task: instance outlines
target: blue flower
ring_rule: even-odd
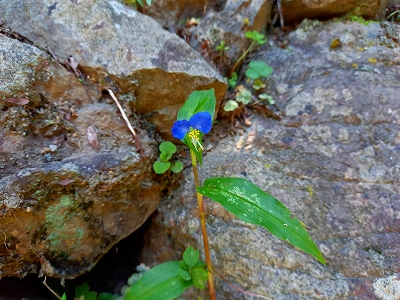
[[[188,133],[192,143],[195,147],[197,151],[196,144],[203,150],[201,143],[201,134],[207,134],[211,130],[212,126],[212,120],[211,115],[207,112],[198,112],[192,116],[189,120],[179,120],[175,122],[172,128],[172,134],[175,138],[183,140]]]

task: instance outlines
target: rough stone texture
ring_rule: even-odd
[[[206,11],[212,10],[216,10],[218,11],[222,9],[226,2],[226,0],[177,0],[156,0],[152,2],[152,6],[146,6],[146,14],[150,16],[156,20],[161,26],[168,28],[175,27],[178,23],[186,21],[186,20],[194,17],[198,18],[203,16]]]
[[[149,126],[135,118],[128,104],[121,100],[133,126],[137,130],[143,151],[140,155],[135,149],[130,132],[126,128],[114,103],[101,98],[99,94],[79,82],[77,78],[43,52],[34,47],[0,35],[0,110],[0,276],[24,276],[29,272],[64,278],[73,278],[89,269],[116,243],[140,227],[158,205],[162,186],[154,180],[151,164],[158,154],[154,137],[144,126]],[[90,126],[96,131],[100,149],[95,151],[88,141],[86,129]],[[23,97],[31,101],[22,107],[1,100],[11,97]],[[88,96],[100,98],[92,102]]]
[[[275,68],[273,79],[269,82],[271,94],[285,113],[281,121],[256,115],[244,134],[222,139],[204,158],[204,166],[199,170],[202,180],[210,176],[226,176],[245,177],[282,201],[298,219],[303,221],[328,262],[326,268],[310,256],[273,237],[264,229],[245,224],[226,212],[220,205],[208,201],[206,209],[212,257],[216,271],[243,289],[275,299],[378,299],[373,290],[380,295],[395,291],[399,284],[400,262],[400,114],[399,92],[400,72],[400,48],[397,42],[387,34],[387,28],[378,24],[365,26],[357,23],[321,23],[314,20],[311,31],[305,31],[306,23],[290,35],[290,50],[267,46],[261,57]],[[147,246],[142,255],[144,262],[153,264],[166,260],[179,258],[185,248],[190,245],[202,249],[201,234],[191,173],[185,170],[186,181],[179,190],[162,203],[148,233]],[[218,299],[253,299],[234,290],[216,276]],[[342,46],[331,49],[330,43],[338,37]],[[185,299],[195,299],[194,295],[188,292]],[[399,25],[391,24],[393,30],[399,30]],[[398,295],[382,299],[398,299]]]
[[[272,2],[271,0],[253,0],[249,1],[243,0],[227,0],[223,10],[219,11],[211,10],[204,16],[195,31],[195,35],[202,39],[207,39],[214,47],[218,45],[223,39],[230,48],[226,53],[232,63],[230,65],[234,63],[250,44],[251,40],[245,38],[245,32],[251,30],[256,30],[264,33],[267,25],[270,21]]]
[[[284,18],[285,24],[300,22],[306,18],[311,19],[326,19],[339,16],[346,13],[350,13],[354,15],[361,16],[368,19],[382,20],[385,16],[385,10],[388,0],[357,0],[353,1],[343,0],[323,0],[319,1],[311,0],[281,0],[282,7],[282,11]]]
[[[134,108],[155,124],[158,131],[165,136],[170,136],[170,130],[178,110],[193,90],[214,88],[219,102],[226,91],[226,84],[216,71],[196,52],[178,37],[164,30],[152,19],[135,11],[116,0],[62,1],[55,2],[50,0],[30,0],[26,1],[1,1],[2,18],[15,31],[26,37],[43,49],[50,48],[61,60],[73,56],[79,63],[80,69],[93,78],[103,88],[120,88],[116,92],[135,95],[137,99],[133,103]]]

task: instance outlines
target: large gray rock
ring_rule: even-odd
[[[152,131],[146,129],[146,123],[140,121],[127,105],[121,100],[142,145],[142,151],[136,151],[132,135],[126,128],[114,103],[100,99],[100,95],[80,83],[77,78],[46,54],[37,48],[0,35],[0,204],[0,233],[2,237],[0,245],[0,276],[24,276],[29,273],[35,273],[64,278],[73,278],[90,269],[114,244],[134,231],[143,224],[159,203],[162,186],[155,180],[151,165],[157,156],[156,143]],[[92,128],[97,133],[98,149],[94,149],[88,141],[88,128]],[[31,101],[25,105],[17,105],[4,101],[9,98],[23,98]],[[91,97],[99,98],[92,102]]]
[[[244,134],[221,139],[204,158],[204,166],[199,170],[202,180],[211,176],[226,176],[245,177],[279,199],[302,221],[326,258],[327,265],[323,266],[310,256],[273,237],[264,229],[245,224],[228,213],[217,204],[207,200],[206,209],[211,251],[215,271],[243,289],[275,299],[380,299],[398,299],[400,279],[395,277],[400,271],[400,139],[399,66],[400,48],[396,40],[387,35],[387,28],[376,24],[365,26],[356,23],[314,22],[311,30],[306,32],[302,26],[291,34],[289,48],[268,47],[260,58],[275,68],[269,91],[285,113],[281,121],[256,115]],[[144,262],[154,264],[164,260],[177,259],[188,245],[202,249],[201,234],[191,172],[187,170],[185,174],[187,181],[161,205],[148,233],[147,246],[142,255]],[[254,299],[231,288],[215,275],[218,299]],[[333,39],[340,39],[342,47],[330,48]],[[194,299],[193,292],[184,299]],[[400,27],[392,24],[392,31]],[[213,130],[218,132],[222,128],[217,126]]]
[[[80,69],[102,88],[118,88],[118,92],[125,94],[134,94],[136,98],[132,105],[140,113],[145,115],[155,124],[158,131],[165,136],[170,136],[169,129],[176,118],[177,111],[193,90],[214,88],[219,103],[226,90],[226,84],[216,71],[196,52],[178,37],[164,30],[151,18],[123,5],[119,0],[64,1],[55,2],[50,0],[29,0],[27,1],[0,1],[0,11],[2,11],[2,19],[15,31],[26,37],[43,49],[49,49],[58,57],[63,60],[71,56],[79,62]]]

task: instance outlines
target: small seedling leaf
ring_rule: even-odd
[[[166,172],[170,167],[170,162],[162,162],[158,160],[154,162],[153,167],[154,171],[158,174],[162,174]]]
[[[171,261],[159,265],[151,269],[142,276],[138,282],[129,289],[125,297],[125,300],[171,300],[177,298],[184,290],[192,285],[192,282],[183,280],[179,273],[180,267],[180,261]]]
[[[247,69],[245,73],[248,78],[255,80],[259,78],[260,77],[267,77],[272,74],[273,70],[274,69],[270,66],[266,65],[267,64],[263,61],[251,61],[249,64],[249,68]]]
[[[249,103],[250,103],[251,99],[251,92],[246,89],[242,89],[237,93],[236,94],[236,101],[239,102],[243,103],[245,105]]]
[[[97,292],[91,291],[90,290],[88,283],[87,284],[86,282],[81,285],[76,287],[75,290],[75,298],[79,298],[84,295],[84,299],[87,300],[96,300],[97,298]]]
[[[183,280],[187,281],[191,280],[191,274],[190,272],[186,270],[180,269],[179,272],[179,274]]]
[[[228,100],[224,105],[224,110],[227,111],[233,111],[237,108],[238,108],[239,105],[237,101],[233,100]]]
[[[251,39],[261,45],[262,44],[266,43],[267,39],[266,39],[265,35],[262,34],[257,31],[253,30],[255,31],[247,31],[244,36],[250,39]]]
[[[234,72],[231,77],[232,78],[228,79],[228,83],[230,87],[235,87],[237,83],[238,77],[237,73],[235,72]]]
[[[171,165],[171,171],[175,173],[178,173],[182,171],[183,170],[183,166],[182,162],[178,161],[175,162],[175,163]]]
[[[275,104],[275,102],[272,97],[273,96],[271,96],[267,94],[260,94],[258,97],[263,100],[267,100],[271,105]]]
[[[208,274],[206,270],[205,269],[197,268],[192,270],[192,277],[193,283],[196,287],[200,289],[204,289],[205,286],[203,282],[207,280],[208,276]]]
[[[197,248],[196,250],[192,247],[188,247],[185,251],[183,255],[183,259],[189,267],[190,268],[192,268],[196,263],[199,259],[199,251]]]
[[[160,154],[160,160],[165,163],[169,161],[169,160],[172,156],[172,153],[162,152]]]
[[[177,151],[177,147],[171,142],[167,141],[164,141],[160,144],[159,149],[161,153],[168,153],[173,154]]]
[[[67,300],[66,294],[64,293],[61,298],[61,300]]]
[[[198,192],[221,204],[226,209],[235,215],[241,220],[251,224],[262,226],[269,230],[272,234],[279,238],[288,242],[293,245],[310,254],[317,259],[323,264],[326,264],[323,256],[310,236],[298,220],[292,216],[290,211],[280,202],[275,198],[265,192],[247,180],[240,178],[210,178],[205,181],[203,186],[196,188]]]

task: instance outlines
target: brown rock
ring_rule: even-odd
[[[123,104],[139,137],[143,148],[140,154],[135,149],[132,136],[119,116],[119,112],[115,105],[89,99],[88,95],[100,97],[100,95],[80,83],[77,78],[39,49],[0,35],[0,47],[3,54],[0,64],[0,98],[23,97],[29,98],[30,102],[22,106],[0,100],[1,113],[0,120],[0,276],[24,276],[29,273],[35,273],[64,278],[73,278],[92,268],[99,259],[116,243],[140,227],[158,205],[162,186],[155,181],[151,165],[157,154],[155,142],[150,139],[152,133],[143,128],[147,124],[136,117],[127,105]],[[98,142],[98,152],[92,148],[87,138],[87,129],[90,125],[96,131]],[[65,117],[72,108],[75,116],[67,121]]]
[[[9,1],[0,3],[3,18],[11,28],[29,39],[43,49],[50,49],[60,60],[65,61],[72,56],[79,64],[78,68],[104,89],[111,88],[115,92],[136,99],[130,103],[139,113],[143,114],[156,125],[157,130],[165,137],[171,137],[170,129],[176,119],[177,111],[190,94],[195,90],[215,88],[218,104],[222,98],[227,86],[222,77],[194,50],[178,37],[164,30],[151,18],[123,5],[120,1],[114,0],[67,1],[59,2],[48,0],[29,0],[17,5]]]
[[[357,16],[361,16],[367,19],[382,20],[385,15],[385,10],[388,0],[359,0],[355,1],[341,0],[333,0],[335,1],[327,0],[318,1],[308,0],[282,0],[281,3],[285,24],[300,22],[305,19],[326,19],[339,16],[346,13],[350,13]]]

